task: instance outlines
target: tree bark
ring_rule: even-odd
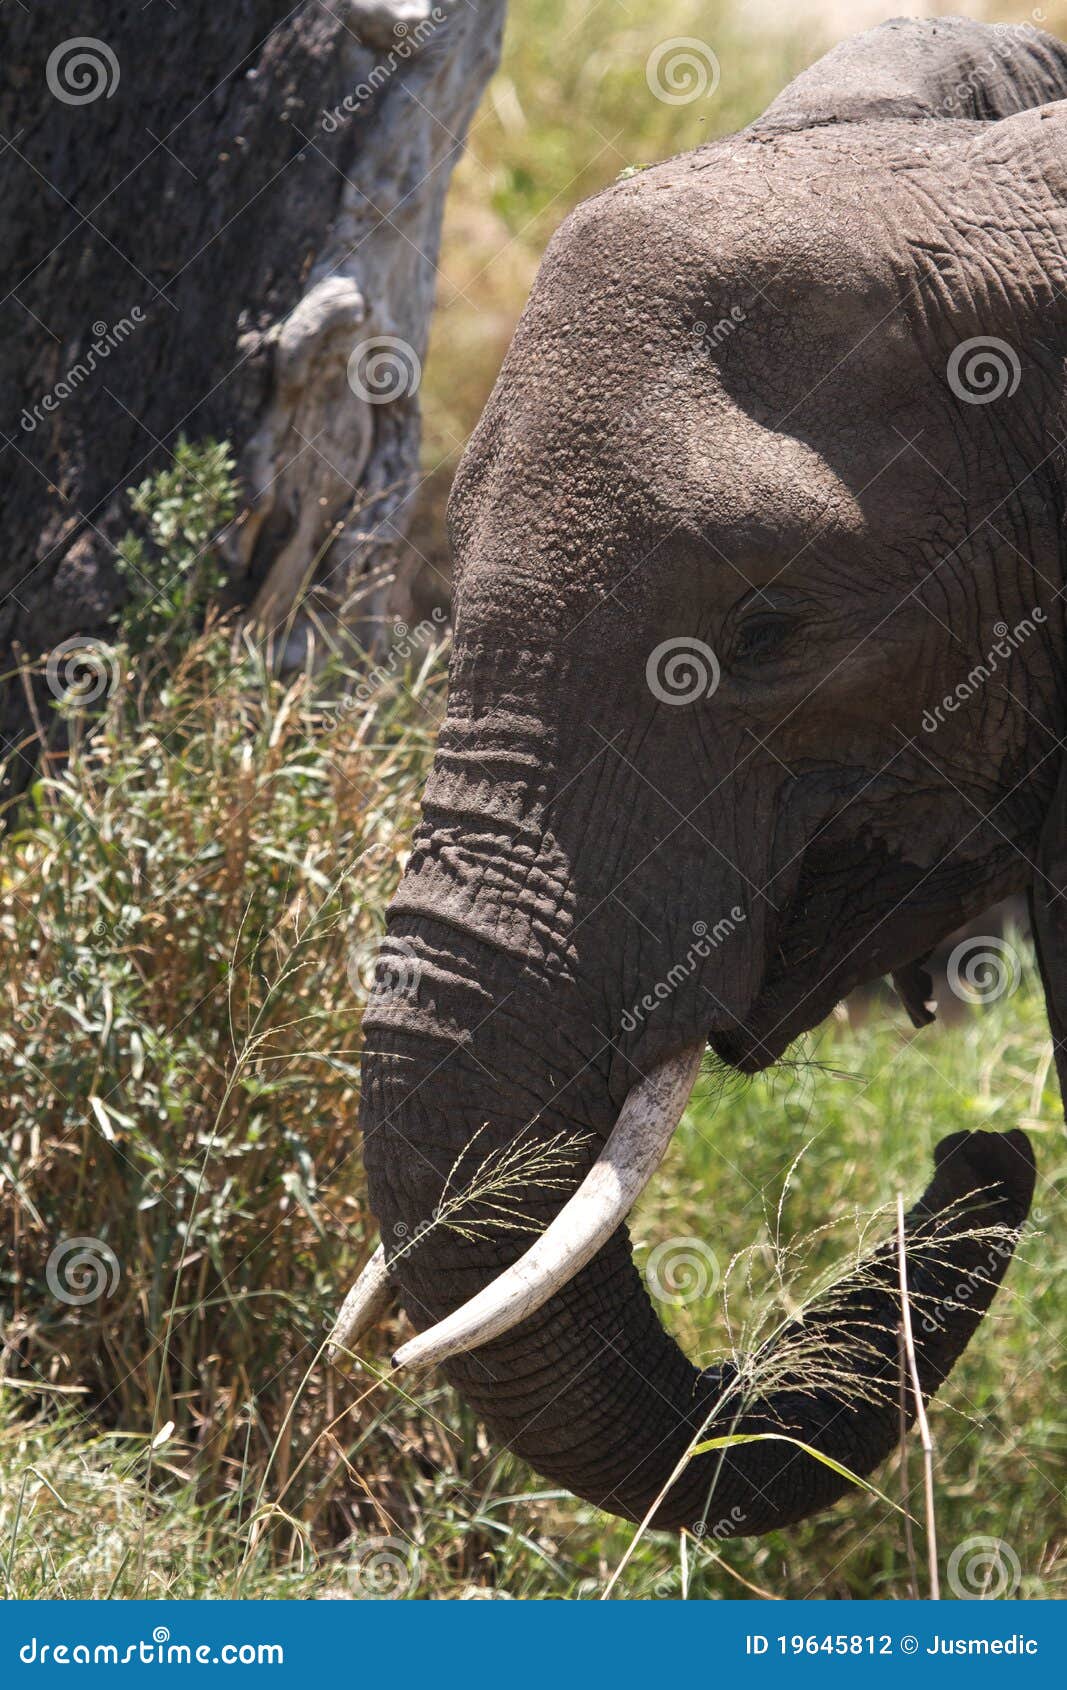
[[[383,546],[401,537],[418,469],[418,378],[425,349],[445,188],[475,105],[496,61],[505,0],[241,0],[227,7],[210,0],[62,0],[61,5],[7,5],[0,20],[0,206],[3,334],[0,338],[0,457],[4,491],[0,564],[0,673],[20,648],[34,658],[70,635],[104,636],[123,595],[112,549],[128,525],[125,489],[165,463],[179,436],[228,438],[236,448],[243,491],[242,513],[225,538],[234,599],[276,627],[313,573],[319,612],[350,621],[353,586],[382,567]],[[7,741],[24,726],[25,690],[7,678],[0,719]],[[364,620],[384,614],[389,598],[381,589],[360,607]]]

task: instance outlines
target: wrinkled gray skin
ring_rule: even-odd
[[[1063,478],[1067,145],[1067,49],[1042,34],[947,21],[889,24],[847,43],[793,84],[751,129],[618,183],[575,211],[552,242],[493,395],[461,466],[450,511],[458,581],[450,702],[410,861],[390,913],[388,942],[416,983],[399,993],[388,965],[366,1015],[362,1118],[371,1199],[407,1314],[420,1330],[468,1299],[531,1241],[503,1225],[470,1239],[441,1224],[411,1239],[492,1150],[562,1134],[588,1134],[564,1183],[572,1190],[605,1139],[635,1078],[697,1037],[743,1073],[767,1067],[853,987],[892,970],[920,1020],[923,956],[957,925],[1056,866],[1063,849]],[[761,1442],[694,1459],[667,1485],[695,1430],[785,1430],[867,1474],[895,1444],[898,1296],[891,1248],[805,1330],[851,1357],[873,1386],[865,1402],[785,1374],[775,1389],[739,1397],[731,1365],[698,1372],[663,1329],[621,1231],[563,1291],[512,1333],[448,1364],[447,1375],[499,1438],[554,1481],[631,1520],[659,1501],[654,1524],[750,1534],[793,1522],[840,1496],[846,1484],[786,1442]],[[973,1133],[939,1146],[934,1179],[907,1219],[922,1386],[937,1389],[989,1305],[1010,1254],[959,1237],[930,1243],[947,1206],[969,1197],[968,1224],[1017,1228],[1026,1216],[1035,1176],[1025,1136]],[[704,641],[722,665],[718,690],[685,706],[660,702],[645,677],[650,652],[670,638]],[[952,350],[976,335],[1001,338],[1020,359],[1019,387],[988,404],[963,403],[946,378]],[[921,720],[1035,606],[1045,619],[934,734]],[[692,950],[694,924],[714,925],[736,908],[743,918],[644,1015],[627,1014]],[[1053,889],[1041,877],[1038,927],[1054,1029],[1064,1007]],[[540,1229],[566,1195],[530,1180],[525,1214]],[[971,1295],[921,1319],[965,1274]]]

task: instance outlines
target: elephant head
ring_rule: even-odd
[[[436,1360],[495,1435],[554,1481],[622,1516],[676,1528],[715,1515],[718,1535],[759,1532],[800,1519],[847,1488],[803,1443],[866,1475],[897,1441],[898,1260],[890,1242],[782,1335],[774,1351],[697,1370],[663,1329],[631,1257],[624,1215],[665,1149],[705,1046],[743,1073],[766,1068],[856,985],[891,972],[917,1022],[927,1018],[924,957],[939,940],[1005,894],[1031,886],[1054,1032],[1067,1025],[1059,856],[1067,847],[1063,794],[1064,372],[1067,349],[1067,48],[1036,32],[942,21],[887,24],[844,45],[799,79],[745,132],[629,177],[578,208],[553,239],[496,387],[459,470],[449,514],[457,578],[450,700],[410,857],[391,909],[378,985],[366,1012],[361,1114],[365,1164],[391,1280],[417,1330],[410,1354]],[[914,1323],[921,1390],[937,1390],[990,1304],[1032,1199],[1035,1163],[1025,1135],[971,1132],[938,1145],[932,1180],[906,1219],[910,1301],[940,1315]],[[698,1438],[747,1438],[693,1456]]]

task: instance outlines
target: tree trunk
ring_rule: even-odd
[[[60,5],[5,6],[0,24],[0,218],[4,227],[0,439],[4,492],[0,565],[0,674],[20,648],[34,657],[74,634],[103,636],[123,597],[112,548],[128,525],[125,489],[167,461],[179,436],[229,438],[237,451],[244,501],[225,546],[235,602],[253,606],[263,626],[278,626],[313,574],[317,612],[351,623],[354,588],[387,575],[388,545],[401,538],[418,467],[418,383],[432,302],[443,199],[470,117],[496,59],[505,0],[243,0],[225,7],[208,0],[64,0]],[[7,678],[0,721],[7,742],[24,727],[25,691]],[[364,623],[391,607],[382,585],[359,608]]]

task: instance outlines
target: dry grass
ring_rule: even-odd
[[[373,1246],[356,1151],[359,1029],[364,987],[432,746],[444,686],[441,655],[399,663],[381,676],[371,704],[341,703],[343,677],[332,669],[281,683],[252,644],[216,626],[172,660],[167,644],[151,646],[138,665],[120,641],[107,661],[115,680],[91,742],[76,709],[66,708],[70,750],[52,758],[4,844],[0,880],[0,1047],[7,1077],[1,1112],[3,1374],[85,1390],[99,1426],[151,1434],[172,1420],[207,1495],[243,1484],[268,1461],[284,1477],[307,1437],[333,1415],[333,1379],[320,1378],[302,1394],[298,1416],[286,1413],[345,1281]],[[323,1516],[333,1507],[335,1458],[327,1444],[303,1481]]]

